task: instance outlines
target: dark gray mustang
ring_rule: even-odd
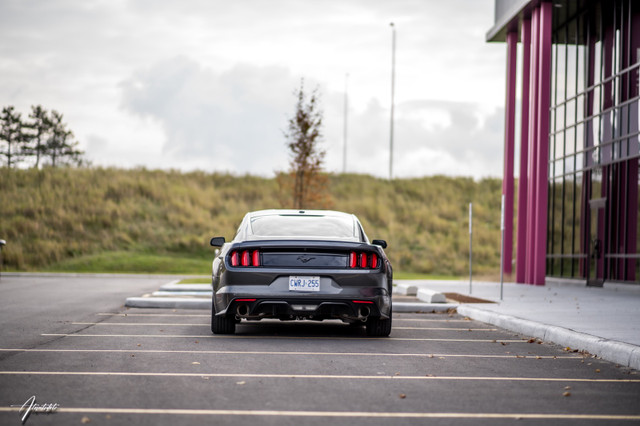
[[[374,240],[370,243],[359,221],[354,215],[333,211],[263,210],[246,214],[232,242],[226,242],[224,237],[211,238],[211,246],[220,247],[213,262],[212,273],[213,296],[211,330],[217,334],[235,334],[235,325],[243,319],[251,321],[272,318],[283,320],[314,320],[337,319],[350,324],[366,326],[368,336],[389,336],[392,324],[392,269],[383,249],[387,246],[385,240]]]

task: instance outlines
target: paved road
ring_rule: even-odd
[[[275,425],[456,424],[470,425],[521,424],[640,424],[640,373],[605,362],[454,315],[438,314],[396,314],[391,338],[366,338],[363,330],[336,323],[289,323],[271,322],[239,326],[237,336],[213,336],[210,331],[207,311],[124,309],[124,297],[157,288],[159,279],[99,279],[33,280],[1,278],[0,318],[3,328],[0,344],[0,425],[19,424],[19,414],[6,408],[13,404],[21,405],[34,394],[38,403],[60,403],[56,414],[31,416],[26,424],[146,424],[271,424]],[[56,293],[72,288],[80,294],[63,307]],[[22,323],[22,335],[11,330]]]

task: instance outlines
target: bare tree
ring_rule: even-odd
[[[316,88],[308,99],[304,91],[304,81],[302,80],[299,88],[295,93],[297,99],[295,116],[289,120],[288,130],[285,135],[291,156],[290,165],[290,174],[293,178],[293,203],[295,209],[311,208],[321,206],[327,205],[327,177],[321,173],[324,159],[326,152],[319,147],[322,136],[322,113],[319,108],[318,89]]]

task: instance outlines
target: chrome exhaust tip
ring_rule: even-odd
[[[236,314],[241,317],[244,317],[248,315],[249,313],[249,306],[246,304],[241,304],[237,306],[236,310]]]
[[[370,314],[370,308],[366,306],[362,307],[361,306],[358,310],[358,316],[361,320],[365,321]]]

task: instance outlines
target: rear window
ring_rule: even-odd
[[[354,222],[351,217],[317,216],[279,215],[263,216],[252,218],[251,227],[254,235],[262,237],[298,237],[321,238],[355,239]]]

